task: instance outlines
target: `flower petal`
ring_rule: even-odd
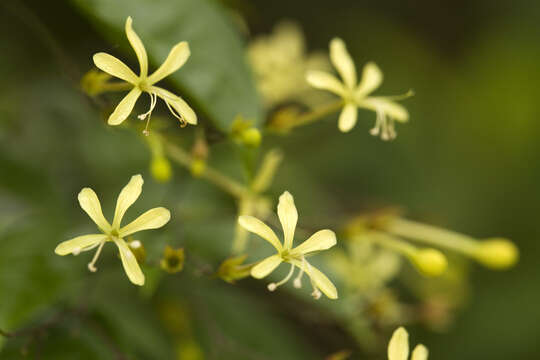
[[[306,77],[307,82],[312,86],[318,89],[322,89],[330,91],[340,96],[344,96],[346,91],[342,83],[334,76],[328,73],[321,71],[312,70],[307,72]]]
[[[428,350],[424,345],[420,344],[416,346],[412,353],[411,360],[427,360],[428,358],[429,351]]]
[[[322,272],[306,261],[301,261],[296,259],[291,261],[294,265],[304,270],[304,271],[311,279],[317,288],[329,298],[332,299],[337,299],[338,295],[337,290],[335,286]]]
[[[263,222],[256,218],[252,216],[243,215],[238,218],[238,222],[242,227],[248,231],[258,235],[272,244],[277,251],[281,252],[283,248],[282,245],[273,230]]]
[[[336,236],[334,232],[328,229],[324,229],[319,231],[315,233],[309,238],[301,244],[293,249],[292,252],[303,255],[312,252],[325,250],[330,248],[336,244]]]
[[[128,17],[126,21],[125,28],[126,34],[129,41],[131,45],[135,52],[139,62],[140,68],[140,77],[143,78],[147,76],[148,70],[148,60],[146,51],[144,46],[140,38],[135,32],[132,27],[132,18]]]
[[[282,225],[284,234],[284,249],[291,249],[294,237],[295,230],[298,218],[298,214],[294,202],[293,196],[286,190],[280,197],[277,209],[278,216]]]
[[[171,216],[169,210],[163,207],[159,207],[148,210],[133,221],[119,230],[119,236],[124,237],[140,231],[159,228],[165,225],[169,221]]]
[[[120,254],[121,260],[125,271],[130,281],[135,284],[140,286],[144,285],[145,277],[137,261],[135,256],[127,244],[123,239],[115,239],[114,241],[118,247]]]
[[[388,346],[388,360],[407,360],[408,358],[409,352],[408,333],[403,327],[399,327],[393,334]]]
[[[334,38],[330,44],[330,59],[336,69],[349,89],[355,89],[357,80],[355,66],[350,56],[342,39],[338,38]]]
[[[55,249],[55,254],[63,256],[72,253],[78,254],[78,253],[86,248],[99,243],[108,239],[108,235],[103,234],[92,234],[88,235],[80,236],[60,243]]]
[[[113,113],[109,116],[108,121],[108,125],[118,125],[124,121],[129,115],[132,111],[134,107],[137,100],[141,94],[141,90],[137,87],[134,87],[121,101],[117,106]]]
[[[357,108],[356,104],[351,103],[347,103],[344,107],[340,115],[338,122],[338,127],[341,132],[349,132],[355,125],[357,121]]]
[[[103,232],[108,232],[111,230],[111,226],[104,216],[101,207],[100,202],[95,192],[90,188],[83,188],[78,195],[78,200],[81,207],[89,216]]]
[[[133,84],[136,84],[139,80],[136,74],[126,65],[120,60],[113,56],[106,53],[101,52],[93,55],[93,60],[95,65],[101,70],[111,75]]]
[[[282,258],[278,255],[273,255],[263,260],[258,264],[251,269],[251,275],[256,278],[259,279],[266,277],[268,275],[276,268],[281,264]]]
[[[358,106],[372,110],[377,112],[378,111],[384,113],[393,119],[400,122],[407,122],[409,118],[409,114],[405,107],[400,104],[388,99],[381,97],[368,97],[358,102]]]
[[[185,41],[179,43],[172,48],[165,61],[153,74],[148,77],[148,83],[153,84],[161,80],[171,74],[175,72],[186,62],[190,55],[190,51],[188,43]]]
[[[140,195],[142,190],[142,186],[144,182],[142,177],[139,173],[139,175],[132,176],[129,182],[122,190],[118,197],[113,221],[112,228],[118,230],[120,226],[121,221],[124,215],[127,210],[137,199]]]
[[[155,93],[161,98],[169,105],[188,123],[193,125],[197,125],[197,115],[193,110],[183,99],[176,95],[160,87],[152,86],[150,90]]]
[[[383,80],[383,76],[382,72],[377,65],[373,62],[368,62],[364,67],[362,77],[360,83],[355,91],[355,95],[359,97],[363,97],[370,93],[380,86]]]

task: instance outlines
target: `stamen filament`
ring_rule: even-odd
[[[273,291],[278,287],[286,283],[292,277],[294,270],[294,264],[291,264],[291,267],[289,272],[287,276],[282,280],[277,283],[269,283],[267,287],[269,291]]]
[[[306,261],[305,263],[305,258],[303,255],[302,260],[302,266],[300,269],[300,271],[297,277],[295,278],[293,283],[294,287],[298,289],[302,287],[302,282],[301,284],[302,277],[304,273],[304,268]]]
[[[102,241],[99,245],[99,246],[92,260],[88,265],[88,269],[92,272],[96,272],[97,270],[98,269],[94,266],[98,258],[105,243],[105,241]]]

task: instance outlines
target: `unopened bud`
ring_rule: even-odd
[[[479,242],[476,249],[475,248],[474,256],[476,260],[485,266],[494,269],[505,269],[511,267],[518,261],[519,255],[519,251],[513,242],[503,238],[494,238]]]
[[[204,172],[206,168],[206,161],[202,159],[197,159],[197,158],[192,161],[190,168],[191,174],[195,177],[200,177]]]
[[[444,254],[438,250],[430,248],[423,249],[419,249],[411,258],[411,260],[419,272],[426,276],[431,277],[439,276],[446,270],[447,266],[447,260]]]
[[[172,170],[171,165],[169,161],[166,157],[162,156],[157,156],[152,159],[150,166],[151,173],[154,179],[159,182],[167,182],[171,180],[172,174]]]
[[[252,127],[242,131],[240,137],[243,144],[249,147],[257,147],[260,145],[262,136],[261,135],[260,131],[256,128]]]

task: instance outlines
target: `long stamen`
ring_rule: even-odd
[[[302,256],[302,266],[300,269],[300,271],[297,277],[295,278],[293,283],[294,287],[298,289],[302,287],[302,282],[301,282],[303,274],[304,274],[304,267],[306,262],[304,256]]]
[[[96,272],[97,270],[98,269],[94,266],[100,254],[104,244],[105,244],[105,241],[102,241],[99,246],[92,260],[88,265],[88,269],[92,272]]]
[[[306,261],[308,275],[309,275],[311,286],[312,284],[313,291],[311,295],[317,300],[320,299],[320,298],[322,294],[314,282],[312,278],[312,270],[311,265],[307,262]]]
[[[277,289],[276,288],[284,284],[291,278],[294,271],[294,265],[292,264],[289,272],[287,276],[282,280],[277,283],[269,283],[267,287],[269,291],[273,291]]]
[[[100,243],[97,243],[90,246],[83,248],[79,248],[81,247],[75,248],[72,252],[72,254],[75,256],[79,255],[81,252],[88,251],[93,249],[100,245]]]
[[[168,108],[174,117],[175,117],[180,121],[181,125],[182,128],[187,126],[187,123],[183,117],[178,113],[172,107],[167,100],[167,99],[164,98],[163,100],[164,100]]]
[[[147,136],[149,135],[149,131],[148,130],[149,124],[151,117],[152,112],[155,107],[157,103],[157,95],[154,93],[149,93],[151,101],[149,110],[145,113],[141,114],[137,117],[141,120],[143,120],[147,119],[146,125],[144,131],[143,129],[143,134]]]

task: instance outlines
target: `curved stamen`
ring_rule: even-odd
[[[267,287],[269,291],[273,291],[277,289],[276,288],[284,284],[292,277],[294,270],[294,264],[291,264],[291,267],[289,272],[287,276],[282,280],[277,283],[269,283]]]
[[[181,125],[182,128],[187,126],[187,123],[181,115],[175,110],[174,110],[167,100],[168,99],[163,98],[168,108],[174,117],[175,117],[180,121]]]
[[[149,95],[151,99],[150,107],[148,111],[143,114],[141,114],[137,117],[141,120],[145,120],[147,118],[145,129],[143,130],[143,134],[147,136],[149,135],[149,131],[148,130],[149,124],[151,117],[152,112],[154,109],[157,103],[157,96],[156,94],[152,92],[153,93],[149,93]]]
[[[88,269],[92,272],[96,272],[97,270],[97,268],[95,266],[95,264],[97,260],[98,259],[104,244],[105,244],[105,241],[102,241],[99,245],[99,246],[92,260],[88,265]]]

